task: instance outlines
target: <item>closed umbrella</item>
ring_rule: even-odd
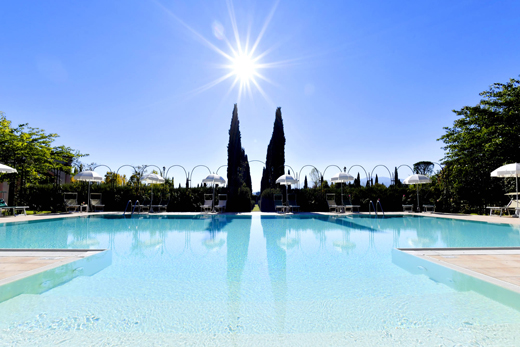
[[[351,175],[347,173],[343,172],[339,172],[338,174],[334,175],[331,179],[332,182],[334,183],[346,183],[346,182],[354,180],[354,177]],[[341,202],[343,206],[343,201],[342,184],[341,185]]]
[[[511,163],[513,164],[509,164],[502,166],[491,172],[491,177],[515,177],[516,179],[516,202],[517,200],[516,206],[518,206],[518,177],[520,174],[520,164],[518,163]],[[518,218],[519,216],[519,212],[518,208],[516,208],[514,217]]]
[[[420,212],[419,201],[418,184],[420,184],[431,183],[431,179],[428,177],[424,175],[419,174],[415,174],[406,178],[403,182],[403,183],[408,185],[412,184],[416,184],[417,190],[417,212]]]
[[[88,200],[87,204],[90,210],[90,186],[91,182],[100,182],[103,180],[102,176],[97,173],[93,171],[82,171],[84,172],[77,173],[74,177],[75,180],[80,181],[84,181],[88,182]]]
[[[202,183],[211,184],[213,185],[212,204],[214,209],[215,184],[224,185],[226,182],[226,180],[222,177],[216,174],[210,174],[204,179],[203,179]]]
[[[150,184],[161,184],[165,183],[165,179],[157,174],[152,173],[150,174],[144,175],[141,179],[142,182]],[[151,198],[150,203],[152,206],[153,198],[153,186],[151,186]],[[149,212],[153,212],[153,207],[151,207]]]
[[[298,182],[298,180],[297,180],[290,175],[281,175],[276,181],[277,184],[286,185],[287,188],[286,191],[286,201],[288,204],[288,188],[287,186],[297,184]]]

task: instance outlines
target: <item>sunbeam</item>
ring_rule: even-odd
[[[162,9],[195,36],[196,39],[223,57],[227,60],[227,64],[217,64],[218,67],[228,70],[224,75],[193,90],[186,94],[198,94],[216,86],[229,79],[234,77],[230,87],[226,93],[226,97],[234,88],[238,89],[238,102],[244,95],[253,98],[253,89],[256,89],[261,96],[270,104],[273,104],[265,91],[260,85],[258,79],[277,87],[280,87],[264,75],[258,72],[263,69],[270,69],[287,65],[291,60],[280,61],[276,62],[262,62],[263,58],[274,49],[278,47],[278,45],[271,47],[256,55],[255,54],[274,15],[279,4],[280,0],[276,0],[261,28],[256,40],[251,40],[251,24],[248,25],[246,34],[241,36],[246,40],[242,42],[238,27],[234,6],[232,0],[227,0],[226,3],[234,38],[234,42],[230,41],[225,34],[224,27],[218,21],[213,22],[213,33],[216,38],[224,43],[230,53],[226,52],[210,41],[187,24],[177,16],[158,2],[155,1]]]

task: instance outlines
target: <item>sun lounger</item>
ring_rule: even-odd
[[[344,206],[342,205],[337,205],[335,201],[335,194],[331,193],[326,195],[326,198],[329,209],[329,211],[330,213],[333,209],[334,211],[335,212],[340,212],[344,211]]]
[[[413,212],[413,204],[409,205],[402,205],[403,209],[403,212]]]
[[[91,193],[90,203],[93,212],[104,211],[105,204],[104,206],[102,203],[102,194],[100,193]]]
[[[343,206],[345,210],[346,213],[346,210],[350,210],[352,212],[359,212],[360,206],[361,205],[345,205]],[[355,211],[356,210],[358,211]]]
[[[157,209],[158,212],[167,212],[167,209],[169,202],[170,199],[168,195],[168,199],[165,201],[164,201],[161,199],[160,203],[157,205],[152,206]]]
[[[520,201],[516,200],[517,199],[512,199],[508,205],[507,204],[506,208],[509,214],[509,210],[511,210],[515,211],[515,215],[518,215],[518,213],[520,209]]]
[[[204,194],[204,203],[205,204],[201,205],[201,212],[211,212],[213,209],[213,195],[211,194]]]
[[[275,194],[274,197],[274,203],[275,211],[281,213],[285,213],[288,207],[283,204],[283,195],[279,194]]]
[[[435,205],[423,205],[423,210],[424,212],[428,212],[432,213],[435,212]]]
[[[289,199],[288,206],[287,205],[288,210],[294,213],[295,212],[299,212],[300,207],[297,203],[296,200],[296,196],[294,195],[289,195]]]
[[[494,212],[498,212],[500,213],[500,217],[502,216],[505,211],[509,214],[510,214],[509,210],[511,209],[513,210],[517,210],[520,208],[519,203],[517,200],[513,199],[505,206],[488,206],[485,208],[490,210],[490,217]]]
[[[215,210],[218,212],[225,212],[226,207],[227,203],[227,195],[225,194],[219,194],[218,199],[219,197],[219,201],[218,205],[215,206]]]
[[[3,209],[11,210],[13,211],[13,215],[16,216],[17,216],[16,211],[23,211],[23,214],[26,215],[26,209],[30,208],[29,207],[29,206],[0,206],[0,211],[5,210]]]
[[[65,208],[66,212],[69,212],[69,210],[74,209],[73,213],[74,212],[76,212],[80,207],[81,209],[81,205],[78,204],[77,200],[77,196],[78,194],[74,192],[65,192],[64,195],[64,200]]]

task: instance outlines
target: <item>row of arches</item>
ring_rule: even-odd
[[[178,168],[183,170],[187,184],[191,187],[191,183],[193,180],[193,175],[196,169],[205,168],[210,175],[212,172],[208,166],[200,164],[195,166],[189,171],[184,166],[177,164],[172,165],[168,167],[164,166],[162,168],[153,164],[140,166],[136,166],[128,164],[121,165],[117,170],[113,170],[107,165],[102,164],[94,166],[92,170],[96,170],[97,168],[104,167],[108,169],[108,171],[119,175],[120,170],[126,167],[131,168],[136,172],[140,172],[141,174],[148,168],[156,168],[161,176],[167,179],[171,169]],[[333,164],[329,165],[322,171],[312,164],[307,164],[302,166],[297,173],[290,165],[284,165],[284,168],[290,169],[297,180],[301,181],[301,177],[302,171],[306,168],[314,168],[322,178],[326,178],[326,173],[329,168],[333,167],[337,168],[340,172],[345,172],[349,173],[353,168],[357,168],[364,173],[366,181],[374,177],[374,173],[377,168],[384,168],[388,172],[390,180],[395,180],[394,175],[388,167],[383,164],[379,164],[373,167],[371,171],[366,170],[364,166],[357,164],[351,165],[347,171],[346,165],[342,170],[340,166]],[[404,167],[408,168],[412,174],[414,173],[413,168],[407,164],[402,164],[396,167],[398,171]],[[265,162],[258,160],[249,160],[249,163],[261,163],[265,168]],[[218,174],[220,169],[228,166],[226,165],[222,165],[214,172]],[[443,168],[440,164],[434,162],[433,164],[438,166],[441,170]]]

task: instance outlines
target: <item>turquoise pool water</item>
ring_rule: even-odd
[[[516,345],[520,337],[520,312],[510,305],[498,302],[471,290],[459,291],[422,275],[413,275],[391,259],[395,247],[443,247],[520,246],[520,231],[510,226],[423,217],[410,217],[377,219],[359,217],[295,216],[256,216],[217,216],[161,218],[157,216],[130,219],[94,217],[66,218],[56,220],[0,225],[0,248],[109,248],[112,252],[112,265],[92,276],[83,276],[39,295],[21,295],[0,304],[0,345],[210,345],[290,345],[299,346],[344,345],[390,346],[399,345]]]

